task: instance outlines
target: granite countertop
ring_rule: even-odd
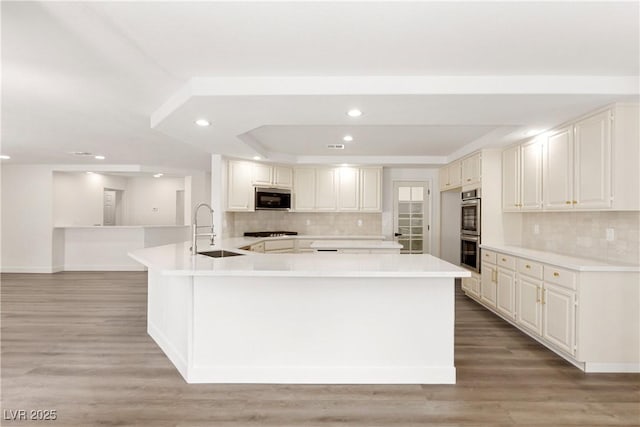
[[[543,263],[578,271],[593,272],[640,272],[640,266],[621,263],[616,263],[605,261],[570,256],[549,252],[531,249],[518,246],[509,245],[483,244],[480,245],[481,249],[490,250],[511,255],[525,258]]]

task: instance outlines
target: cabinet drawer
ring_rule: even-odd
[[[542,264],[541,264],[524,259],[518,259],[517,263],[518,267],[518,272],[520,273],[534,278],[541,279],[543,278],[543,268]]]
[[[497,259],[497,264],[502,267],[512,270],[515,270],[516,260],[516,258],[512,256],[498,253],[497,255],[496,253]]]
[[[249,250],[255,252],[259,252],[263,253],[265,250],[265,243],[263,242],[258,242],[260,243],[253,244],[251,245]]]
[[[310,248],[310,245],[317,240],[304,239],[300,239],[298,240],[297,241],[297,246],[298,250],[299,250],[309,249],[309,253],[310,252],[314,251]]]
[[[567,288],[569,289],[576,290],[576,280],[575,273],[569,270],[564,269],[553,266],[545,265],[543,269],[544,271],[544,278],[545,282],[553,283]]]
[[[496,260],[497,256],[495,252],[489,250],[481,249],[481,260],[489,263],[496,264]]]
[[[294,241],[292,240],[275,240],[271,241],[266,241],[265,244],[265,251],[273,251],[278,250],[293,249],[294,244],[293,246]]]

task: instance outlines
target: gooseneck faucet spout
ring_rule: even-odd
[[[197,238],[201,236],[205,236],[210,237],[210,243],[213,247],[215,243],[214,220],[214,216],[213,218],[214,211],[211,206],[205,203],[200,203],[195,207],[193,216],[192,227],[192,237],[191,254],[196,256],[197,252]],[[210,233],[198,233],[198,229],[201,228],[197,223],[198,212],[201,207],[205,207],[208,208],[211,214],[211,218]]]

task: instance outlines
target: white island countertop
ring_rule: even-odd
[[[394,241],[372,240],[323,240],[319,241],[315,241],[309,246],[313,249],[400,249],[404,246]]]
[[[190,243],[181,243],[142,249],[130,252],[131,257],[142,264],[165,275],[182,276],[231,276],[246,277],[250,276],[261,277],[272,276],[305,277],[430,277],[451,278],[472,276],[469,271],[427,254],[402,255],[398,254],[321,254],[315,253],[285,254],[263,254],[240,250],[223,242],[213,247],[203,245],[198,248],[199,252],[222,249],[244,254],[245,255],[223,258],[213,258],[203,255],[192,256],[189,251]]]

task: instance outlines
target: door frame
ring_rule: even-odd
[[[392,212],[393,218],[391,237],[395,240],[394,234],[397,232],[397,209],[396,196],[398,187],[400,183],[415,184],[423,184],[426,190],[425,201],[428,205],[424,207],[423,218],[426,219],[426,225],[423,221],[423,254],[432,254],[432,241],[433,231],[431,227],[432,225],[432,207],[433,203],[432,196],[432,179],[394,179],[392,182]]]

